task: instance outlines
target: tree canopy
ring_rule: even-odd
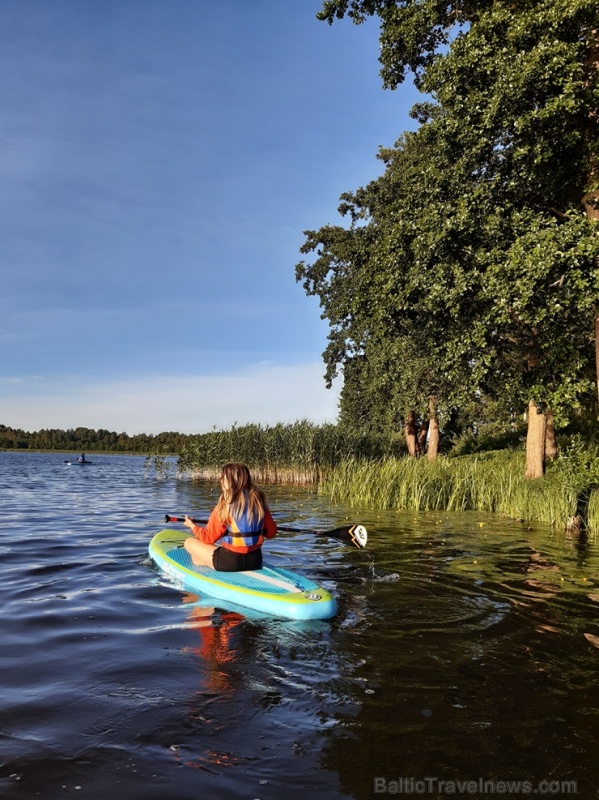
[[[599,6],[589,0],[544,0],[453,2],[434,0],[327,0],[319,16],[330,23],[347,15],[358,24],[368,15],[379,16],[383,86],[394,90],[410,71],[425,98],[411,110],[419,129],[400,136],[394,146],[379,151],[385,172],[367,186],[342,195],[339,211],[349,222],[308,232],[301,252],[314,258],[300,262],[295,273],[308,294],[317,295],[330,326],[329,343],[324,355],[329,382],[340,368],[345,376],[341,405],[343,420],[380,429],[398,427],[410,409],[426,414],[432,401],[446,419],[482,396],[502,400],[519,412],[531,401],[541,413],[550,408],[560,422],[593,401],[595,387],[595,327],[599,294],[599,243],[596,226],[598,119],[599,99],[597,34]]]

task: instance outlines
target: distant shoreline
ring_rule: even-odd
[[[83,451],[88,456],[135,456],[147,457],[153,454],[149,452],[121,451],[81,450],[66,449],[62,450],[53,450],[30,448],[0,448],[0,453],[39,453],[74,454],[80,455]],[[178,457],[179,453],[160,453],[161,457]]]

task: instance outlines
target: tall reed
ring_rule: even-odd
[[[382,459],[375,461],[350,459],[337,465],[322,480],[319,490],[338,502],[383,510],[438,511],[460,511],[473,510],[504,514],[517,519],[542,522],[557,526],[564,526],[575,517],[582,490],[575,482],[564,480],[563,473],[557,468],[548,472],[546,480],[530,481],[524,479],[524,454],[520,451],[502,451],[456,458],[441,457],[433,463],[408,457]],[[599,496],[591,491],[588,517],[589,529],[599,531]]]
[[[291,424],[278,424],[274,426],[263,426],[256,424],[233,426],[228,430],[216,430],[193,438],[181,451],[179,462],[180,471],[189,473],[195,478],[212,478],[219,474],[222,465],[228,461],[243,462],[249,467],[257,480],[265,482],[279,482],[303,484],[316,484],[328,471],[347,458],[380,458],[397,451],[398,446],[387,437],[367,436],[348,432],[335,425],[316,425],[306,420],[301,420]]]

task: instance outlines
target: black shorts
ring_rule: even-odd
[[[213,553],[213,566],[216,571],[246,571],[262,568],[262,555],[261,548],[247,553],[236,553],[222,546],[218,546]]]

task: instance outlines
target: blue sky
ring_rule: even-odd
[[[307,297],[293,276],[305,230],[342,221],[336,211],[340,193],[365,184],[383,170],[375,152],[415,125],[407,113],[417,98],[412,86],[383,92],[378,71],[378,28],[373,22],[357,27],[346,20],[331,27],[315,19],[320,0],[2,0],[0,12],[0,423],[29,430],[83,426],[135,433],[176,430],[190,434],[247,422],[335,421],[339,387],[326,391],[321,356],[328,332],[316,299]]]

